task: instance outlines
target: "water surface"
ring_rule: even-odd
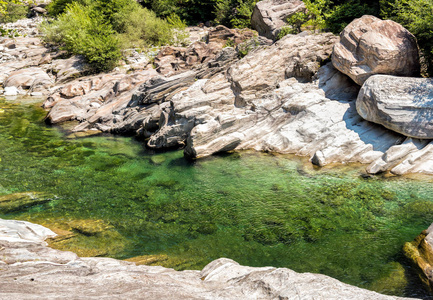
[[[185,160],[181,151],[152,153],[144,148],[142,142],[129,138],[109,135],[81,138],[68,138],[69,133],[57,127],[47,127],[43,121],[45,113],[36,102],[0,100],[0,196],[29,191],[44,192],[56,196],[53,201],[28,207],[11,213],[0,213],[1,218],[30,220],[53,228],[61,228],[78,220],[97,220],[107,228],[105,233],[82,234],[63,244],[63,248],[95,255],[103,255],[122,259],[152,254],[150,262],[180,269],[199,269],[211,261],[220,257],[231,258],[244,265],[287,267],[299,272],[313,272],[325,274],[351,284],[385,293],[428,298],[416,281],[416,277],[400,251],[404,242],[412,240],[433,221],[433,189],[428,179],[416,180],[405,178],[362,177],[363,168],[354,165],[315,169],[302,158],[251,152],[242,152],[216,156],[193,162]]]

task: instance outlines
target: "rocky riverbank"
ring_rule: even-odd
[[[80,123],[73,131],[109,132],[135,135],[145,140],[148,147],[159,149],[184,146],[186,157],[197,158],[231,150],[251,149],[309,156],[312,163],[321,166],[331,163],[361,162],[368,165],[367,172],[374,173],[389,171],[394,174],[421,173],[433,174],[433,153],[429,132],[428,79],[417,78],[411,86],[411,92],[397,83],[375,84],[377,73],[405,76],[419,72],[418,51],[412,35],[396,23],[366,16],[352,22],[341,35],[342,39],[329,33],[320,34],[304,32],[297,35],[288,35],[275,43],[249,30],[231,30],[222,26],[212,29],[190,29],[194,36],[207,36],[207,42],[197,41],[186,48],[166,47],[159,52],[152,65],[149,57],[132,55],[123,65],[110,73],[82,77],[87,71],[85,62],[79,57],[63,58],[65,53],[45,47],[37,37],[2,38],[2,81],[5,96],[21,93],[47,97],[43,107],[50,109],[46,120],[52,124],[77,119]],[[393,103],[384,105],[395,111],[394,116],[373,108],[374,98],[383,90],[394,98]],[[406,103],[398,108],[394,104],[404,98]],[[404,115],[404,120],[399,117],[405,110],[410,112]],[[389,57],[398,58],[390,63]],[[383,49],[375,47],[378,42]],[[230,44],[237,48],[224,47]]]
[[[0,298],[31,299],[40,297],[47,298],[72,298],[151,299],[302,299],[405,299],[397,297],[387,296],[348,285],[324,275],[305,273],[297,273],[289,269],[268,267],[257,268],[242,266],[230,259],[221,258],[210,263],[200,271],[176,271],[166,268],[141,265],[109,258],[93,257],[78,257],[75,253],[56,250],[49,248],[44,240],[56,236],[52,231],[42,226],[22,221],[0,220],[0,283],[2,287],[0,291]]]

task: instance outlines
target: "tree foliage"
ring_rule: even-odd
[[[122,50],[131,47],[140,48],[152,45],[161,45],[179,42],[179,37],[185,24],[176,16],[171,16],[168,21],[158,18],[155,13],[142,7],[134,0],[79,0],[75,1],[69,0],[54,0],[50,6],[50,12],[58,16],[55,20],[42,26],[45,36],[45,41],[56,44],[71,54],[84,56],[95,72],[106,71],[114,68],[121,57]]]
[[[411,33],[415,35],[417,39],[424,58],[424,62],[426,65],[426,70],[428,74],[433,74],[433,0],[394,0],[392,8],[385,11],[390,18],[406,27]]]

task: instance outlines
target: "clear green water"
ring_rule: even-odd
[[[123,258],[152,254],[163,254],[170,258],[165,263],[178,269],[201,268],[212,260],[221,257],[229,257],[245,265],[286,267],[302,272],[314,272],[326,274],[348,283],[386,293],[429,298],[416,283],[416,278],[400,252],[404,242],[412,240],[433,221],[433,187],[429,181],[398,178],[384,178],[362,179],[359,168],[352,167],[316,170],[310,168],[303,159],[279,155],[245,152],[213,157],[193,162],[185,160],[181,151],[152,154],[145,150],[141,143],[130,138],[107,136],[67,139],[66,134],[57,128],[46,126],[43,121],[45,112],[35,103],[0,100],[0,195],[29,191],[41,191],[57,195],[56,200],[8,214],[0,212],[0,217],[42,221],[47,224],[76,219],[88,219],[103,220],[113,226],[116,234],[86,237],[76,242],[80,247],[106,247],[108,256]],[[401,263],[405,268],[403,280],[399,274]]]

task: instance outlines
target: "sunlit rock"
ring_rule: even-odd
[[[390,20],[382,20],[373,16],[366,15],[351,22],[340,34],[341,40],[335,45],[332,57],[332,62],[336,68],[354,80],[357,84],[362,85],[371,75],[378,74],[383,74],[405,76],[413,76],[419,74],[420,70],[418,47],[415,37],[407,30],[399,24]]]
[[[277,36],[282,27],[287,26],[287,19],[292,15],[298,12],[305,12],[306,10],[305,4],[299,0],[264,0],[257,3],[254,8],[251,19],[251,26],[262,35],[272,40],[276,39]]]

